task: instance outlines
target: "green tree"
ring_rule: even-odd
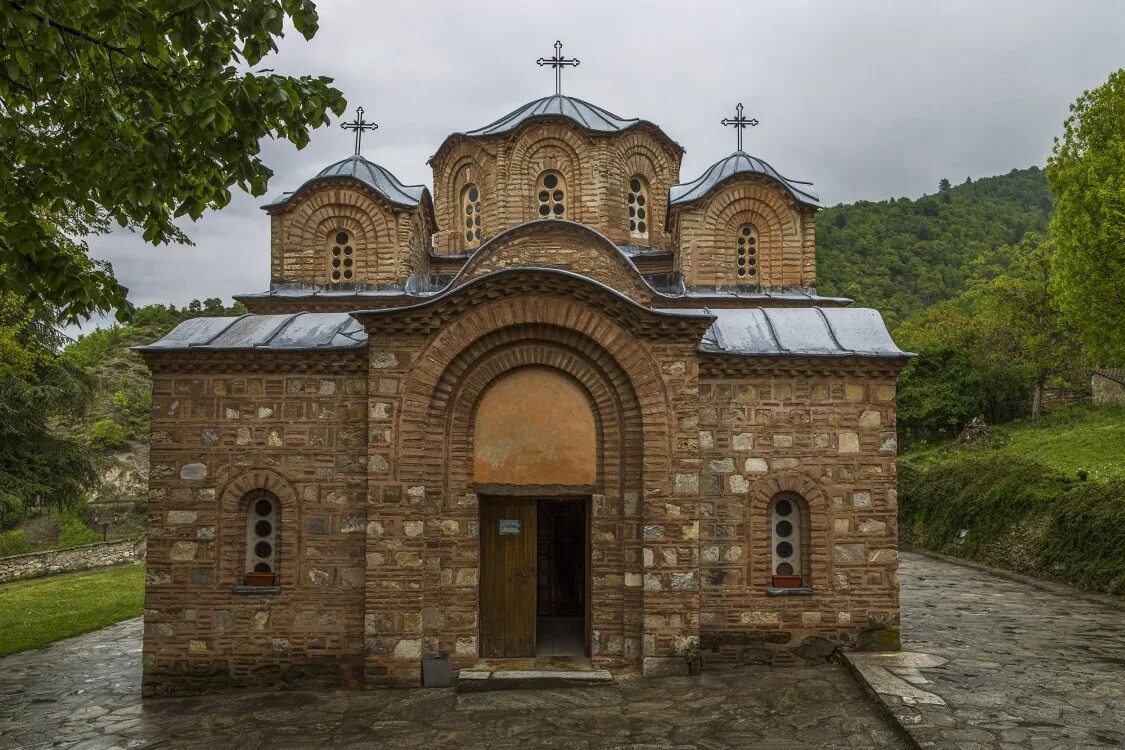
[[[61,434],[55,427],[62,420],[72,421],[80,417],[94,390],[94,378],[75,362],[55,354],[62,341],[52,321],[43,312],[25,307],[14,295],[0,295],[0,527],[15,519],[31,505],[65,508],[78,503],[96,478],[90,452],[82,440]]]
[[[991,279],[974,281],[966,298],[981,325],[986,348],[1026,370],[1031,378],[1032,399],[1031,412],[1035,419],[1040,418],[1044,389],[1052,378],[1069,376],[1070,381],[1085,373],[1082,349],[1071,326],[1064,320],[1052,289],[1054,277],[1052,260],[1055,253],[1053,245],[1031,234],[1016,246],[1003,249],[998,255],[1008,255],[1006,272]]]
[[[1112,73],[1105,85],[1083,93],[1071,107],[1062,137],[1056,140],[1047,168],[1048,183],[1057,200],[1050,234],[1059,249],[1055,259],[1060,304],[1065,314],[1074,321],[1086,347],[1104,362],[1114,364],[1125,362],[1125,232],[1125,68]]]
[[[0,293],[13,292],[33,304],[54,309],[62,321],[116,308],[120,320],[128,316],[127,290],[116,281],[109,266],[89,258],[83,236],[106,231],[113,223],[140,231],[153,244],[190,241],[172,221],[178,217],[199,218],[206,209],[225,206],[235,185],[255,195],[264,194],[271,172],[258,157],[261,138],[285,139],[303,148],[311,129],[329,123],[328,112],[342,113],[346,102],[327,77],[291,77],[253,68],[274,50],[288,20],[307,40],[316,32],[318,19],[312,0],[7,0],[0,22],[0,152],[0,263],[7,267],[0,279]]]

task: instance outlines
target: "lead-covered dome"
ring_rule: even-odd
[[[820,208],[820,199],[812,183],[794,180],[784,177],[767,162],[744,152],[738,151],[712,165],[698,178],[690,182],[673,185],[670,189],[670,206],[674,207],[679,205],[691,203],[704,197],[719,184],[738,174],[758,174],[767,176],[782,184],[799,203]]]
[[[304,183],[296,190],[283,193],[262,208],[269,208],[285,204],[297,193],[308,185],[327,179],[338,178],[354,178],[371,188],[391,204],[411,208],[418,206],[428,192],[424,185],[405,185],[387,169],[359,155],[354,155],[330,165],[321,170],[318,174]]]

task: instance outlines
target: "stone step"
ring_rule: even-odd
[[[459,671],[456,687],[457,692],[473,692],[514,689],[537,689],[599,685],[613,683],[613,678],[609,670],[491,670],[470,668]]]

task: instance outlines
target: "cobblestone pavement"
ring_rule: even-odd
[[[1125,746],[1125,609],[1078,598],[1061,587],[1049,591],[972,568],[904,552],[901,567],[904,654],[898,655],[851,654],[850,660],[921,747],[949,749],[1098,748]]]
[[[62,747],[90,750],[121,747],[184,748],[449,748],[633,748],[766,749],[813,748],[904,748],[890,725],[847,672],[834,666],[782,669],[746,668],[694,677],[626,681],[606,687],[458,694],[445,690],[316,691],[220,694],[196,698],[142,701],[139,696],[141,627],[138,619],[41,649],[0,659],[0,749]]]

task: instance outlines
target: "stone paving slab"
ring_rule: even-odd
[[[903,654],[848,654],[848,663],[920,748],[950,750],[1049,748],[1100,748],[1125,746],[1125,613],[1114,603],[1105,603],[1059,586],[1041,586],[915,553],[902,553],[901,571]]]
[[[606,686],[457,694],[452,689],[351,691],[231,692],[198,697],[142,701],[140,697],[141,623],[135,620],[0,660],[0,749],[70,748],[77,750],[124,748],[226,749],[231,748],[378,748],[388,750],[427,748],[489,748],[527,750],[535,748],[669,750],[836,748],[855,750],[905,747],[898,734],[844,669],[828,665],[779,669],[745,667],[693,677],[628,680]]]

